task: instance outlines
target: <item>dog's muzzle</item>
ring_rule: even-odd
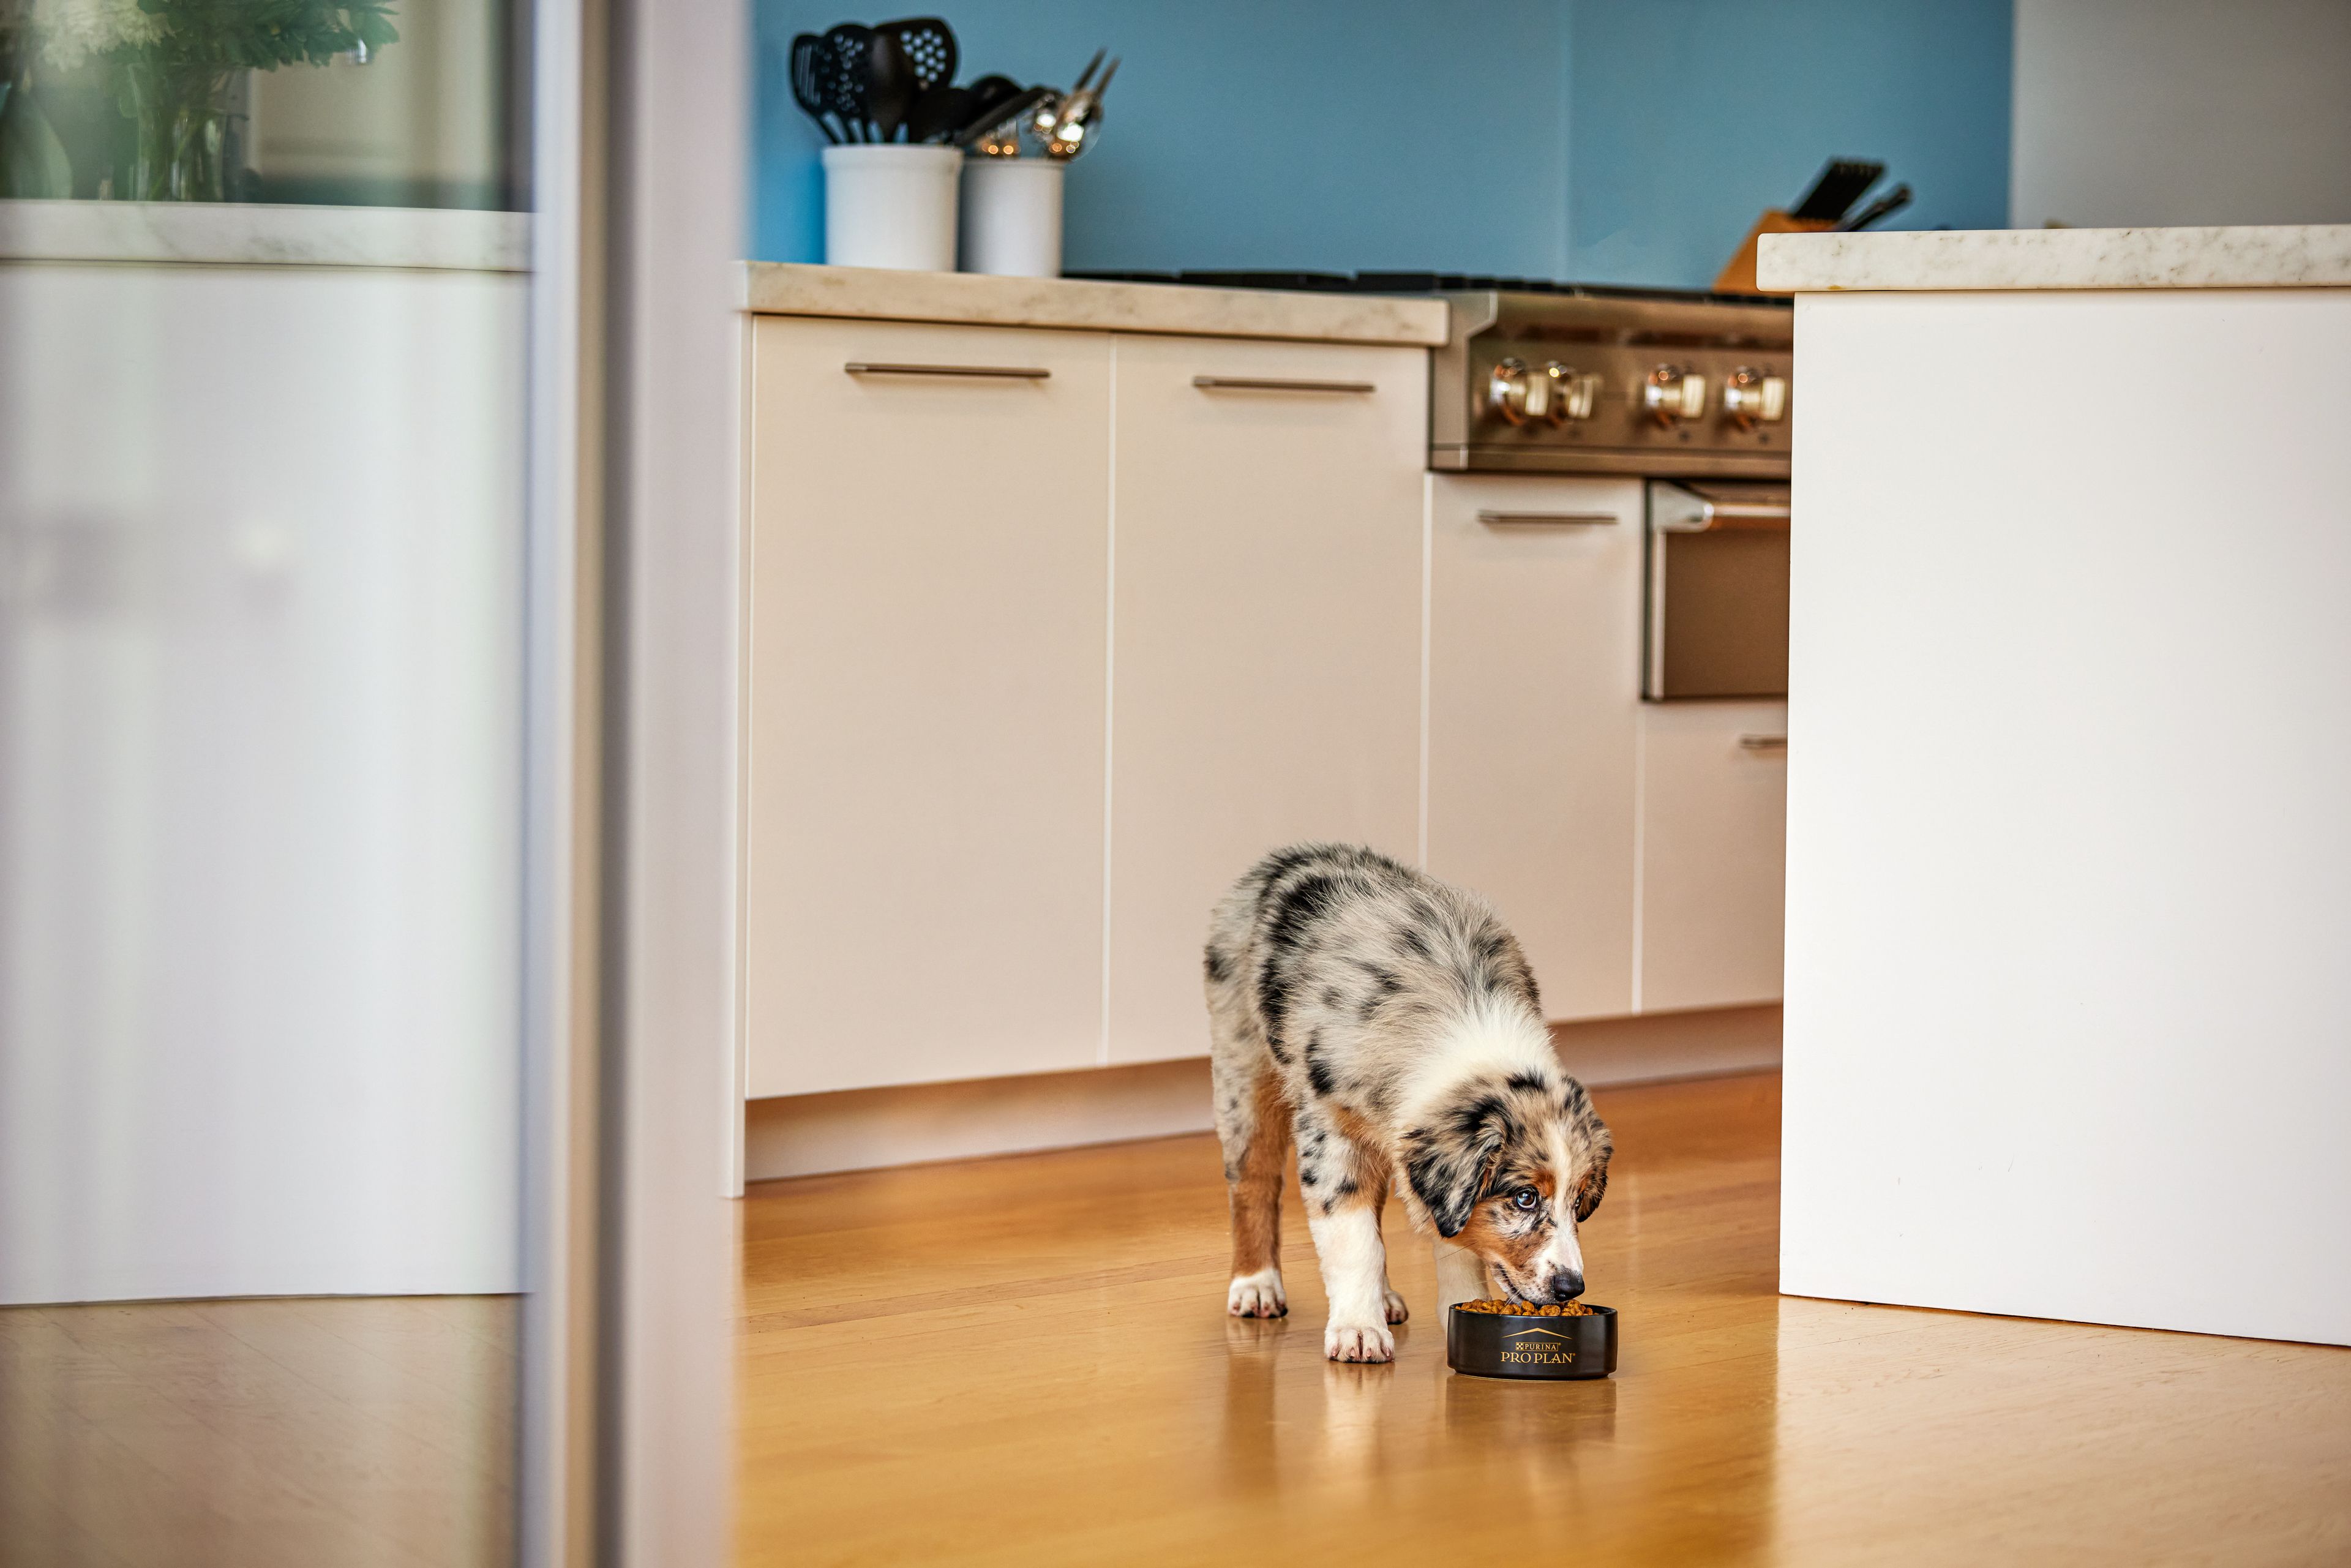
[[[1581,1271],[1564,1270],[1551,1275],[1548,1286],[1548,1297],[1552,1302],[1563,1303],[1573,1300],[1582,1294],[1586,1285]]]

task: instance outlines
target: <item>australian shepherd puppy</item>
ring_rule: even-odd
[[[1332,1361],[1388,1362],[1407,1307],[1387,1281],[1380,1216],[1394,1184],[1416,1225],[1436,1231],[1439,1288],[1445,1302],[1502,1294],[1529,1302],[1568,1301],[1584,1289],[1577,1228],[1602,1201],[1613,1145],[1583,1087],[1561,1069],[1542,1019],[1534,981],[1517,942],[1485,901],[1364,847],[1308,843],[1273,852],[1241,878],[1215,911],[1205,956],[1216,1110],[1230,1198],[1234,1257],[1227,1308],[1234,1316],[1277,1317],[1288,1311],[1278,1251],[1280,1187],[1294,1139],[1302,1196],[1330,1304],[1324,1352]]]

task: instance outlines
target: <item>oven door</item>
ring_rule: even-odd
[[[1787,690],[1790,521],[1790,492],[1786,484],[1652,480],[1647,486],[1646,649],[1643,695],[1649,701],[1784,697]]]

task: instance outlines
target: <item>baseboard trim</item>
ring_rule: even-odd
[[[1782,1010],[1775,1002],[1741,1007],[1660,1013],[1552,1025],[1554,1046],[1567,1069],[1590,1086],[1656,1082],[1777,1069],[1781,1065]]]
[[[1067,1072],[754,1100],[746,1104],[744,1178],[756,1181],[1134,1140],[1204,1131],[1211,1128],[1209,1076],[1205,1058]],[[1608,1085],[1775,1069],[1781,1058],[1781,1008],[1769,1005],[1554,1024],[1553,1041],[1568,1069],[1588,1084]]]

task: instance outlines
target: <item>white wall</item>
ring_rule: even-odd
[[[518,863],[524,277],[489,273],[16,263],[0,267],[0,1302],[255,1294],[499,1291],[517,1289]]]
[[[1782,1276],[1792,1294],[2351,1344],[2351,290],[1802,296],[1796,308],[1806,379],[1806,440],[1796,455],[1792,566]],[[2163,388],[2156,400],[2085,398],[2083,366],[2104,386]]]
[[[512,28],[507,0],[401,0],[392,18],[401,37],[360,67],[341,57],[325,65],[285,66],[252,76],[252,162],[266,181],[349,182],[355,190],[375,181],[393,188],[429,183],[449,197],[486,198],[496,193],[504,174],[508,85],[504,78]]]
[[[2011,222],[2015,227],[2290,224],[2351,223],[2351,3],[2326,0],[2016,0]]]

